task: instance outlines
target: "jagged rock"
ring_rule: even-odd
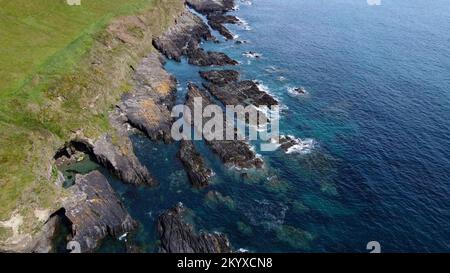
[[[210,169],[206,167],[203,160],[201,156],[197,151],[192,141],[188,141],[182,140],[180,147],[179,157],[186,169],[190,180],[193,186],[199,188],[207,186],[211,177],[212,177],[213,173]]]
[[[264,105],[269,107],[271,106],[278,105],[278,101],[273,98],[272,96],[261,90],[256,82],[248,80],[243,81],[234,82],[221,86],[213,84],[205,84],[205,86],[211,93],[215,97],[219,100],[226,105],[239,105],[248,106],[246,105],[262,106]]]
[[[82,252],[89,252],[94,250],[99,244],[99,242],[107,236],[111,236],[117,238],[124,233],[132,231],[137,227],[137,223],[130,216],[106,179],[100,172],[95,171],[85,175],[77,175],[75,183],[70,189],[72,194],[64,204],[65,214],[72,224],[72,240],[79,243]]]
[[[129,138],[122,138],[121,142],[116,145],[113,142],[112,138],[108,135],[104,135],[98,140],[94,144],[92,152],[97,161],[108,168],[111,172],[124,182],[138,185],[143,184],[152,185],[156,185],[156,182],[150,174],[147,168],[141,164],[134,153],[131,141]]]
[[[199,72],[201,77],[210,82],[214,84],[222,86],[232,82],[235,82],[239,80],[239,72],[232,70],[213,70],[209,71],[201,71]]]
[[[225,15],[223,14],[231,10],[235,7],[234,0],[187,0],[186,2],[190,7],[194,9],[198,12],[207,16],[208,23],[212,28],[216,30],[228,40],[234,39],[234,35],[223,25],[225,24],[236,24],[240,22],[238,18],[234,16],[230,15]]]
[[[221,65],[234,65],[238,62],[225,55],[227,54],[216,52],[207,52],[202,49],[199,44],[202,39],[210,41],[215,39],[211,34],[208,26],[197,16],[186,10],[177,19],[175,25],[163,34],[153,40],[153,43],[156,48],[168,58],[180,62],[182,56],[186,56],[189,63],[200,66]]]
[[[225,235],[218,233],[208,233],[202,232],[199,234],[195,233],[193,226],[184,221],[183,216],[185,209],[182,204],[178,204],[177,206],[165,212],[159,217],[157,226],[161,241],[160,252],[165,253],[228,253],[232,252],[229,240]]]
[[[222,140],[206,140],[206,142],[211,148],[221,159],[226,165],[242,168],[261,168],[263,165],[263,161],[257,157],[255,153],[247,142],[240,140],[239,141],[235,135],[235,140],[225,140],[225,134]],[[192,109],[194,109],[194,98],[198,97],[202,98],[203,106],[204,108],[208,105],[214,104],[210,98],[194,84],[189,84],[189,92],[188,90],[186,105]],[[231,125],[224,121],[225,132],[228,130],[234,130],[234,128],[228,129]],[[204,124],[208,122],[209,118],[204,118],[203,123]]]
[[[166,143],[171,141],[170,131],[172,120],[170,112],[175,100],[176,84],[175,78],[168,73],[163,67],[164,61],[163,57],[157,53],[151,53],[148,57],[144,58],[135,71],[134,80],[135,87],[132,91],[123,95],[121,103],[118,106],[119,110],[126,118],[127,123],[145,133],[151,140],[158,140],[163,139]]]
[[[188,53],[188,62],[193,65],[202,66],[215,66],[232,65],[236,65],[239,63],[229,57],[224,53],[220,52],[214,52],[210,51],[206,52],[200,47],[193,47]]]
[[[234,0],[186,0],[186,3],[191,7],[197,11],[203,14],[207,15],[213,13],[224,13],[232,10],[235,6]]]
[[[230,40],[234,39],[234,35],[233,34],[229,29],[224,26],[224,24],[236,24],[240,23],[240,20],[236,17],[232,15],[214,14],[212,14],[207,16],[208,23],[211,27],[211,28],[216,30],[227,39]]]

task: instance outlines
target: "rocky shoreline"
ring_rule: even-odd
[[[239,63],[232,59],[225,54],[220,52],[216,52],[206,51],[200,47],[200,43],[202,40],[207,41],[212,41],[216,40],[212,35],[207,25],[203,22],[201,18],[186,10],[177,19],[174,26],[162,35],[154,39],[153,43],[156,48],[169,59],[171,59],[180,62],[182,56],[187,57],[189,63],[198,66],[210,66],[214,65],[218,66],[225,65],[235,65]]]
[[[54,158],[57,165],[74,161],[77,154],[82,153],[88,155],[123,182],[134,185],[154,186],[158,184],[149,171],[139,160],[135,154],[130,134],[137,132],[143,133],[152,141],[172,142],[170,131],[173,120],[170,112],[176,97],[176,79],[164,69],[165,57],[180,62],[183,57],[191,64],[199,66],[213,66],[238,65],[237,61],[220,52],[209,52],[201,48],[201,41],[217,41],[200,17],[185,9],[175,20],[174,24],[167,31],[153,39],[153,45],[159,52],[153,52],[144,57],[136,68],[132,67],[133,73],[131,90],[122,95],[120,101],[110,113],[109,122],[113,131],[92,139],[84,136],[82,132],[75,132],[73,138],[57,151]],[[52,250],[51,240],[57,229],[57,217],[66,217],[71,224],[71,239],[80,243],[82,252],[92,252],[98,247],[102,239],[108,236],[116,238],[125,233],[133,231],[139,225],[130,216],[104,176],[98,170],[90,173],[76,176],[75,183],[68,190],[68,195],[59,211],[53,213],[46,222],[32,249],[36,252],[48,252]],[[231,70],[209,70],[200,72],[200,76],[208,82],[204,89],[190,83],[185,105],[193,107],[193,98],[199,97],[203,99],[203,105],[215,104],[213,97],[227,105],[277,105],[278,103],[272,96],[259,89],[256,82],[249,80],[240,81],[239,71]],[[195,233],[192,226],[183,221],[184,206],[178,205],[160,216],[158,220],[158,231],[161,237],[161,252],[231,252],[230,242],[223,234]],[[245,140],[205,140],[208,146],[226,166],[240,169],[263,168],[264,162]],[[225,14],[234,8],[234,0],[187,0],[186,4],[206,17],[211,28],[218,30],[225,38],[232,39],[233,35],[223,24],[239,23],[238,18]],[[192,141],[182,141],[180,145],[179,158],[183,165],[193,186],[199,188],[207,187],[214,173],[207,167]],[[63,176],[59,173],[59,184],[62,185]],[[231,126],[225,122],[225,126]]]

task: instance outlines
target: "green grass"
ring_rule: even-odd
[[[80,57],[89,47],[91,43],[89,35],[99,31],[114,16],[131,13],[151,4],[153,0],[83,0],[81,6],[68,6],[64,0],[0,0],[0,56],[0,63],[2,67],[0,73],[1,96],[17,91],[24,85],[33,80],[33,75],[37,70],[51,74],[65,70],[78,61]]]
[[[131,72],[128,65],[134,64],[152,49],[151,36],[164,30],[172,21],[173,15],[183,8],[182,0],[82,0],[82,6],[68,6],[64,0],[18,0],[12,1],[0,0],[0,184],[0,220],[9,219],[13,211],[26,214],[26,220],[32,212],[32,208],[57,206],[59,191],[54,185],[53,155],[55,150],[71,138],[75,131],[81,131],[85,136],[94,138],[105,132],[111,131],[108,120],[108,114],[123,92],[129,90]],[[136,44],[119,42],[116,33],[104,29],[109,25],[117,22],[124,27],[123,31],[138,39]],[[146,26],[140,29],[124,16],[137,13],[141,14],[141,19],[145,21]]]

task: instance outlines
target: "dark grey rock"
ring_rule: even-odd
[[[202,21],[202,19],[188,11],[184,11],[177,19],[175,25],[163,34],[153,40],[153,45],[163,54],[168,58],[180,62],[182,56],[186,56],[190,64],[201,66],[222,65],[236,65],[237,61],[233,60],[224,53],[214,52],[207,52],[200,47],[200,42],[203,40],[216,40],[211,34],[209,27]]]
[[[232,70],[212,70],[208,71],[201,71],[199,72],[201,77],[206,80],[214,84],[222,86],[229,83],[238,81],[239,79],[239,72]]]
[[[234,35],[233,34],[229,29],[224,26],[224,24],[236,24],[240,23],[239,19],[236,17],[231,15],[215,14],[207,15],[208,23],[211,27],[211,28],[216,30],[227,39],[230,40],[234,39]]]
[[[72,195],[64,204],[65,214],[72,224],[72,240],[79,243],[82,252],[90,252],[99,246],[100,241],[107,236],[111,236],[118,239],[122,234],[132,231],[137,227],[137,223],[130,216],[106,179],[100,172],[95,171],[85,175],[77,175],[75,185],[70,188]]]
[[[215,97],[219,100],[226,105],[239,105],[248,106],[246,105],[262,106],[264,105],[269,107],[271,106],[278,105],[278,101],[273,98],[272,96],[261,90],[259,88],[257,83],[249,80],[234,82],[221,86],[213,84],[205,84],[205,86],[211,93]]]
[[[125,183],[137,185],[148,185],[153,186],[157,184],[146,167],[141,164],[135,154],[132,143],[128,135],[118,130],[114,138],[108,134],[103,135],[96,140],[92,140],[81,136],[77,137],[67,145],[66,149],[69,155],[70,156],[80,151],[90,155],[98,163],[103,166]]]
[[[229,240],[225,235],[218,233],[208,233],[202,232],[199,234],[195,233],[193,226],[189,224],[183,219],[183,215],[186,209],[184,208],[182,204],[178,204],[177,206],[165,212],[159,217],[157,227],[161,243],[160,252],[165,253],[228,253],[232,252]]]
[[[197,151],[192,141],[188,141],[182,140],[180,147],[179,157],[186,169],[190,180],[193,186],[199,188],[207,186],[211,177],[213,176],[213,172],[208,168],[206,167],[204,162],[201,156]]]
[[[247,142],[240,140],[225,140],[225,134],[222,140],[206,140],[206,142],[211,148],[221,159],[225,164],[232,167],[245,168],[263,168],[263,161],[257,157],[255,153]],[[189,84],[189,92],[188,90],[186,105],[192,109],[194,109],[194,98],[198,97],[202,98],[203,106],[204,107],[215,103],[206,95],[204,90],[200,90],[200,88],[193,84]],[[232,126],[224,121],[224,128]],[[208,122],[209,118],[204,118],[203,123],[204,124]],[[229,130],[234,130],[234,128],[230,128]]]
[[[186,0],[186,3],[191,7],[200,13],[207,15],[209,14],[216,13],[224,13],[232,10],[235,6],[234,0]]]

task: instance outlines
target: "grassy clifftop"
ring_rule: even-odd
[[[64,0],[18,0],[12,1],[0,0],[0,82],[0,222],[0,246],[7,240],[20,240],[21,235],[35,232],[45,210],[50,211],[58,206],[59,197],[65,193],[55,185],[56,175],[52,158],[56,149],[60,147],[77,132],[93,138],[110,130],[107,115],[122,94],[130,89],[131,67],[152,50],[151,38],[166,29],[183,7],[182,0],[82,0],[82,6],[68,6]],[[6,226],[10,222],[23,223],[16,229]],[[9,218],[18,220],[6,222]]]

